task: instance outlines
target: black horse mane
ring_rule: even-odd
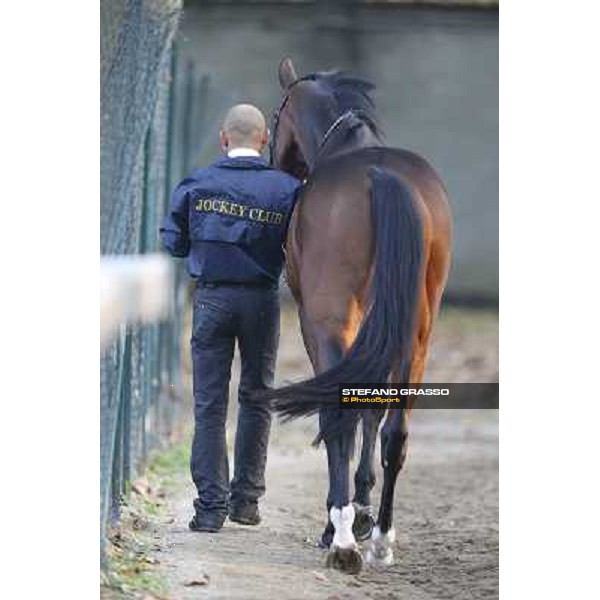
[[[376,87],[373,83],[357,77],[352,76],[343,71],[318,72],[312,73],[301,78],[312,80],[321,84],[331,93],[337,103],[340,110],[340,115],[350,110],[354,110],[361,119],[367,124],[374,134],[380,136],[382,132],[378,122],[375,110],[375,104],[370,94]]]

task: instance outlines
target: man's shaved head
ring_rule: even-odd
[[[224,146],[230,149],[236,147],[248,147],[260,150],[266,143],[268,136],[266,122],[262,112],[254,106],[249,104],[238,104],[229,110],[224,120],[221,133],[222,141],[228,143]]]

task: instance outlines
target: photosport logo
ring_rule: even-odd
[[[454,383],[450,384],[436,383],[426,383],[414,385],[379,384],[343,383],[339,385],[339,408],[352,409],[371,408],[384,405],[388,408],[404,408],[408,406],[416,408],[470,408],[497,409],[499,405],[499,383]]]

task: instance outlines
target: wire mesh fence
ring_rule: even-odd
[[[179,65],[174,41],[181,9],[181,0],[103,0],[101,6],[101,253],[105,255],[150,253],[159,250],[158,228],[167,208],[170,191],[191,168],[202,144],[202,111],[209,90],[209,81],[194,64]],[[180,267],[176,272],[171,304],[175,308],[170,319],[156,324],[122,326],[116,340],[101,352],[100,362],[101,472],[101,511],[100,534],[103,549],[107,526],[118,518],[120,502],[129,482],[143,464],[150,451],[176,437],[187,414],[183,394],[181,363],[181,327],[186,301],[187,278]]]
[[[166,151],[170,141],[170,107],[173,88],[170,78],[173,70],[172,46],[181,2],[162,2],[142,0],[104,0],[101,6],[101,254],[136,254],[158,250],[157,224],[165,210],[171,171]],[[100,533],[103,544],[107,524],[118,516],[119,500],[130,479],[160,435],[170,423],[160,423],[160,405],[169,397],[176,408],[179,383],[178,368],[178,349],[172,340],[178,338],[177,317],[165,323],[141,326],[123,326],[117,339],[102,353],[100,364],[101,426],[101,512]],[[176,418],[177,410],[161,413]],[[164,394],[169,388],[174,393]]]

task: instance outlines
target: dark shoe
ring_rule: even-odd
[[[204,512],[200,514],[196,513],[189,523],[190,530],[198,532],[218,532],[223,526],[225,519],[225,514]]]
[[[230,508],[229,516],[230,520],[243,525],[258,525],[261,521],[257,503],[248,503],[241,505],[235,505]]]

